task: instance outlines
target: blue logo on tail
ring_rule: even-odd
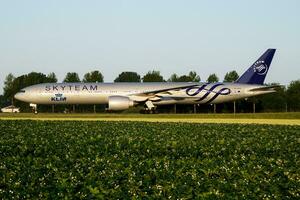
[[[255,73],[259,75],[264,75],[266,74],[268,70],[268,66],[266,65],[264,61],[257,61],[254,65],[254,66],[253,68]]]

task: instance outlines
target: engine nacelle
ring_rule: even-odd
[[[134,106],[134,102],[127,97],[123,96],[110,96],[108,99],[108,110],[112,110],[116,111],[121,110],[125,110],[129,108],[130,107]]]

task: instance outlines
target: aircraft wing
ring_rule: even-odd
[[[163,89],[156,90],[144,92],[142,93],[137,93],[131,95],[133,96],[148,97],[152,97],[160,93],[163,93],[170,94],[170,91],[175,90],[185,89],[191,87],[197,86],[200,84],[189,84],[185,85],[176,87],[172,87]]]

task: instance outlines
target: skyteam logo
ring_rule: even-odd
[[[257,61],[254,65],[253,69],[255,70],[253,71],[259,75],[264,75],[266,74],[268,70],[268,66],[263,62],[265,61]]]
[[[51,97],[51,101],[58,102],[65,102],[67,98],[62,95],[64,94],[55,94],[55,97]]]
[[[229,95],[231,92],[230,88],[222,87],[218,89],[217,88],[217,87],[225,85],[221,83],[215,83],[217,84],[210,85],[210,89],[206,88],[210,84],[204,84],[200,87],[193,87],[195,86],[186,89],[186,94],[189,96],[196,96],[200,93],[201,93],[203,94],[196,100],[194,101],[199,102],[200,102],[204,100],[208,100],[206,102],[207,104],[211,102],[216,99],[219,95]],[[214,96],[209,96],[211,94]],[[205,92],[203,93],[201,92]]]

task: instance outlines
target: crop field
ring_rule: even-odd
[[[237,198],[242,199],[300,199],[300,126],[278,125],[174,123],[92,121],[11,120],[0,120],[0,195],[1,199],[136,199],[214,199],[218,198],[227,199]]]

